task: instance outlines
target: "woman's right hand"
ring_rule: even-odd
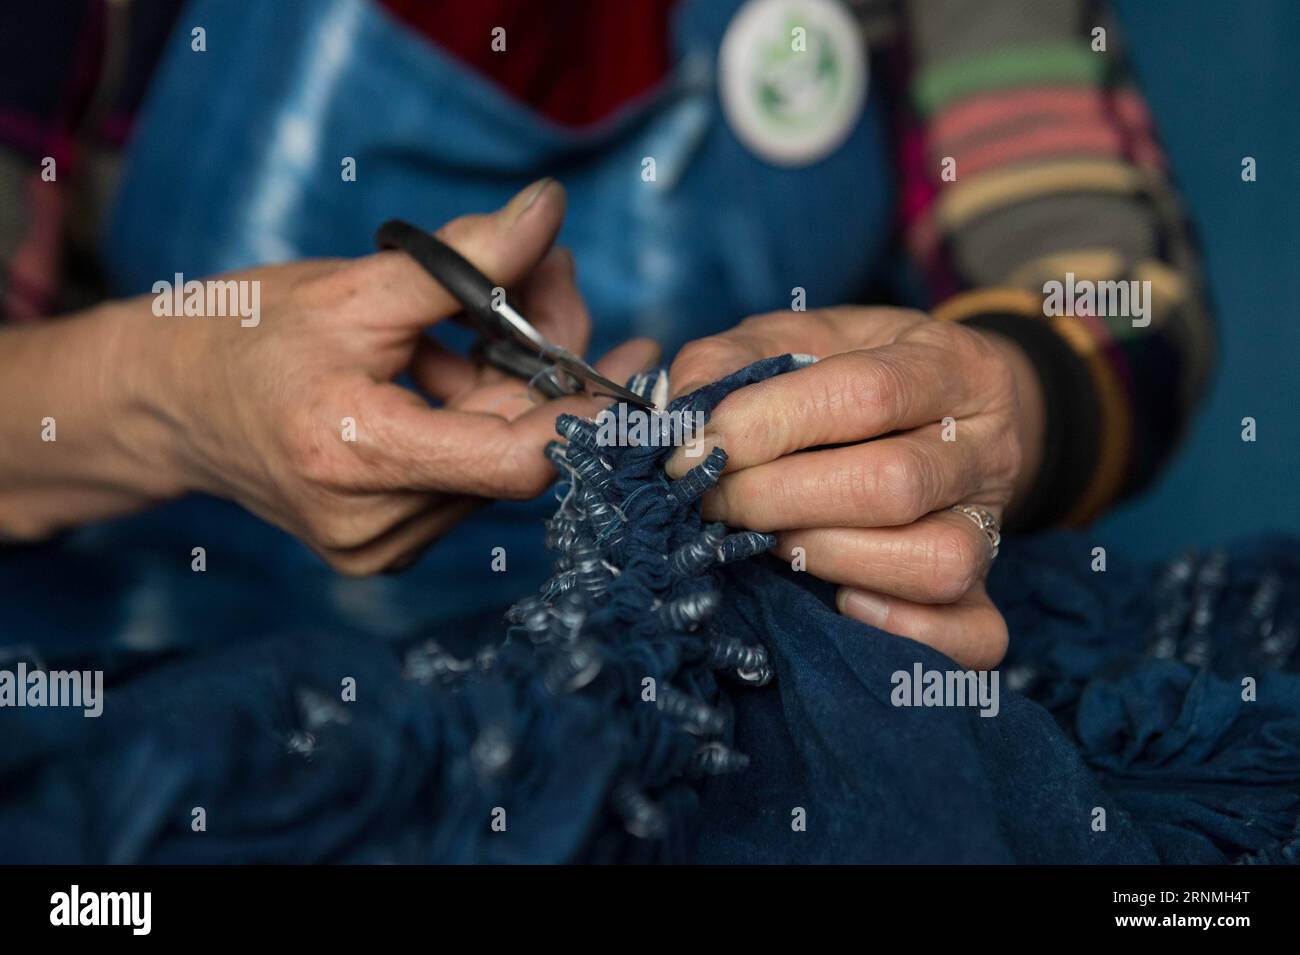
[[[593,415],[605,401],[579,396],[539,403],[523,382],[450,353],[422,335],[423,329],[460,311],[458,303],[402,252],[382,252],[356,260],[311,260],[220,276],[221,282],[259,283],[260,312],[255,321],[231,317],[158,317],[149,296],[108,304],[79,317],[0,335],[0,389],[20,397],[29,458],[9,474],[0,460],[0,522],[13,536],[32,537],[73,523],[117,514],[195,489],[228,498],[298,536],[341,573],[367,574],[404,565],[488,498],[527,498],[542,492],[554,476],[542,452],[560,412]],[[563,217],[564,194],[557,182],[543,179],[495,213],[457,218],[437,233],[502,286],[515,288],[525,312],[547,337],[581,355],[589,338],[590,322],[574,283],[571,256],[552,245]],[[618,381],[658,360],[655,343],[638,339],[615,350],[597,367]],[[46,415],[57,419],[57,442],[33,444],[31,438]],[[440,408],[393,382],[404,371]]]

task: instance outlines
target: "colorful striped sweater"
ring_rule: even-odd
[[[904,218],[909,249],[926,268],[936,317],[962,320],[1012,336],[1030,353],[1043,380],[1048,417],[1043,471],[1017,522],[1031,526],[1084,522],[1148,483],[1176,445],[1206,387],[1216,348],[1194,249],[1145,105],[1129,80],[1114,23],[1088,0],[918,0],[902,5],[905,111],[900,139]],[[1115,281],[1137,282],[1145,315],[1136,315],[1133,302],[1120,314],[1057,293]]]

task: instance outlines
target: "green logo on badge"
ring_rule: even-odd
[[[826,31],[791,16],[784,31],[770,38],[762,45],[758,59],[755,80],[756,93],[763,115],[772,122],[792,128],[815,126],[825,120],[842,92],[843,82],[836,51]]]
[[[859,116],[866,91],[865,47],[858,24],[838,0],[751,0],[736,13],[723,39],[719,60],[719,83],[722,102],[733,131],[756,155],[780,165],[802,165],[814,162],[835,150],[851,132]]]

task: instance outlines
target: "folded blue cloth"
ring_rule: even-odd
[[[714,452],[679,482],[662,473],[667,446],[601,446],[590,423],[562,416],[550,455],[561,475],[561,507],[546,528],[556,574],[507,615],[384,640],[350,630],[313,607],[293,630],[259,617],[233,643],[163,644],[115,640],[98,645],[37,631],[20,651],[47,668],[101,666],[108,672],[103,716],[52,708],[0,709],[0,861],[360,861],[551,862],[556,861],[1295,862],[1300,854],[1300,674],[1300,541],[1268,539],[1154,566],[1094,568],[1092,543],[1072,533],[1007,543],[989,584],[1009,623],[1012,649],[997,675],[994,705],[899,706],[899,675],[960,672],[942,653],[836,615],[827,586],[764,555],[772,538],[703,524],[697,500],[716,480],[726,456]],[[97,566],[81,538],[74,553],[66,544],[0,555],[0,589],[10,609],[35,606],[3,581],[8,571]],[[758,363],[672,404],[669,412],[708,414],[731,390],[799,365],[786,355]],[[217,579],[225,614],[237,616],[240,588]],[[155,604],[167,607],[169,589],[196,586],[152,578]],[[647,395],[655,375],[630,383]],[[139,586],[125,570],[113,586]]]
[[[754,758],[745,776],[709,783],[696,858],[705,861],[830,861],[1108,863],[1297,861],[1300,844],[1300,684],[1294,654],[1300,579],[1296,541],[1254,542],[1201,560],[1221,577],[1215,593],[1197,592],[1194,573],[1178,597],[1151,586],[1156,567],[1090,571],[1092,544],[1081,535],[1063,534],[1012,544],[1000,557],[989,588],[1008,619],[1013,643],[1002,670],[998,715],[985,719],[975,707],[894,707],[892,673],[955,669],[940,653],[837,616],[814,582],[769,566],[728,575],[717,625],[734,635],[763,634],[776,672],[774,691],[738,697],[736,745]],[[1213,642],[1215,664],[1187,658],[1202,633]],[[791,831],[791,811],[806,808],[806,832]],[[1173,650],[1157,636],[1162,627],[1177,633],[1182,649]],[[1242,700],[1246,677],[1256,681],[1254,701]],[[1186,559],[1174,563],[1175,575],[1196,564]]]

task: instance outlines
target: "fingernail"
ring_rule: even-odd
[[[527,186],[513,197],[505,207],[503,218],[504,224],[508,227],[518,221],[537,200],[555,181],[553,177],[546,177]]]
[[[843,615],[852,617],[870,625],[883,628],[889,616],[890,607],[888,599],[874,593],[848,588],[841,588],[837,600],[838,608]]]
[[[704,460],[715,447],[719,446],[718,436],[706,429],[677,448],[665,464],[665,472],[674,479],[682,477],[692,468]]]

